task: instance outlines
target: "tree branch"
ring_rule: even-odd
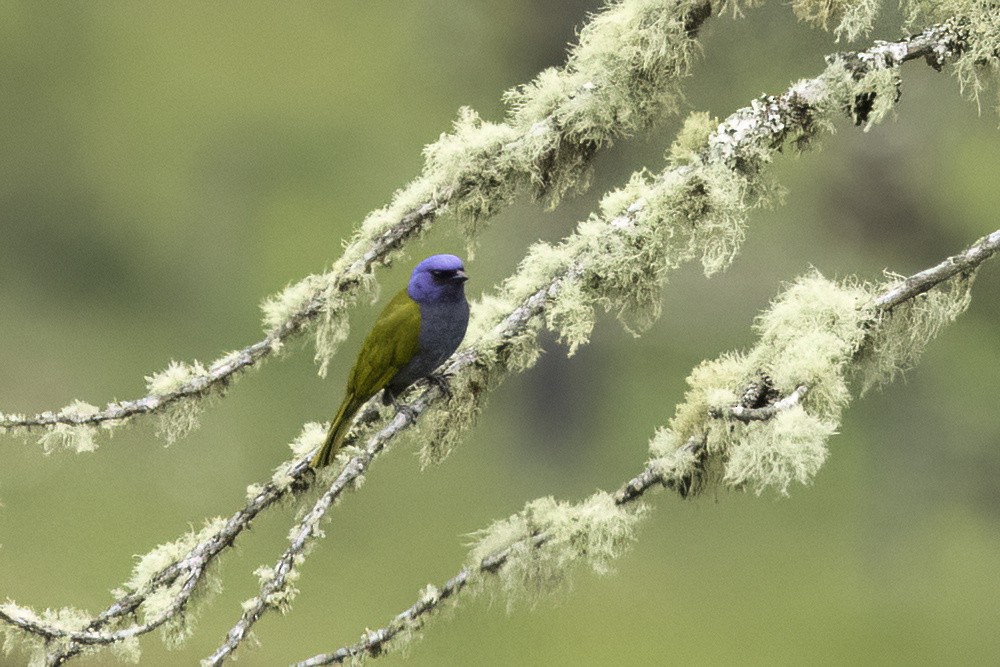
[[[968,274],[1000,250],[1000,229],[979,240],[961,253],[949,257],[937,265],[908,277],[896,287],[880,296],[874,304],[881,310],[887,312],[900,304],[928,291],[944,281],[960,274]]]

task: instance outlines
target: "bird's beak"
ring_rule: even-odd
[[[455,274],[454,279],[463,282],[468,281],[469,277],[464,270],[458,270]]]

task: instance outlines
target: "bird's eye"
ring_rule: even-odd
[[[431,273],[434,278],[440,279],[448,277],[455,272],[444,270],[432,270]]]

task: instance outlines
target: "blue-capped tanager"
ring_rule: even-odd
[[[456,350],[465,335],[469,317],[469,306],[463,289],[467,277],[461,258],[448,254],[439,254],[424,259],[413,269],[408,285],[393,298],[379,316],[364,342],[348,378],[345,397],[329,428],[323,445],[310,463],[314,469],[328,465],[342,445],[355,414],[363,404],[382,390],[384,404],[394,403],[397,396],[413,383],[428,376]]]

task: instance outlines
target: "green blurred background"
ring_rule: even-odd
[[[597,1],[421,1],[402,3],[117,3],[7,2],[0,6],[0,370],[0,410],[32,413],[82,399],[97,404],[142,395],[145,376],[177,360],[210,359],[260,338],[259,300],[333,260],[353,226],[421,169],[421,147],[448,129],[460,104],[501,120],[501,92],[564,60],[566,46]],[[972,308],[932,345],[916,370],[851,407],[814,486],[792,488],[791,499],[724,493],[685,503],[663,492],[654,496],[636,546],[607,578],[579,571],[572,592],[507,615],[503,599],[465,598],[458,611],[434,619],[408,654],[385,657],[384,665],[771,664],[987,664],[1000,656],[1000,474],[998,395],[1000,265],[987,265],[977,283]],[[728,273],[706,281],[694,265],[677,274],[665,293],[664,317],[639,340],[604,316],[591,343],[570,360],[551,339],[540,364],[495,391],[480,423],[442,466],[420,472],[412,440],[377,461],[362,492],[346,498],[305,567],[292,613],[267,616],[257,627],[260,646],[241,649],[240,665],[278,665],[350,642],[410,604],[420,587],[452,576],[466,555],[465,535],[545,494],[572,501],[618,485],[642,467],[650,434],[669,418],[697,361],[753,343],[749,323],[786,281],[814,266],[829,277],[917,271],[997,227],[1000,139],[990,97],[982,115],[959,95],[956,79],[918,63],[906,65],[898,119],[864,133],[845,122],[816,152],[778,159],[774,171],[788,191],[785,206],[753,213],[746,249]],[[328,419],[339,400],[348,366],[381,303],[352,313],[354,332],[322,381],[303,343],[242,380],[205,413],[200,430],[166,449],[148,424],[118,433],[93,454],[43,456],[39,445],[8,436],[0,440],[0,595],[34,607],[103,608],[139,554],[241,504],[247,484],[267,477],[305,421]],[[687,108],[722,115],[823,68],[822,55],[849,47],[794,20],[786,5],[772,2],[740,19],[714,18],[704,31],[704,55],[687,84]],[[594,187],[551,212],[526,199],[492,222],[470,267],[474,297],[506,276],[531,242],[567,235],[605,193],[643,165],[656,171],[680,121],[671,119],[638,140],[621,143],[597,158]],[[266,514],[223,561],[224,593],[206,608],[190,643],[171,653],[154,636],[143,640],[143,665],[193,664],[213,651],[257,587],[251,569],[277,559],[296,506]],[[444,219],[380,280],[388,295],[404,282],[411,262],[434,251],[465,252],[455,221]],[[900,36],[898,16],[888,16],[874,37]]]

